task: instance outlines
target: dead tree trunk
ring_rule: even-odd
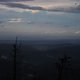
[[[13,49],[14,54],[13,63],[13,80],[16,80],[16,59],[17,47],[17,36],[14,44],[13,43],[13,47],[14,51]]]
[[[70,62],[71,57],[67,57],[66,54],[64,57],[60,59],[60,63],[58,63],[58,80],[62,80],[63,75],[63,71],[67,63],[68,65]]]

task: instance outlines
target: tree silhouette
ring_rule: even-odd
[[[17,36],[15,42],[13,45],[14,58],[13,57],[14,61],[13,59],[14,64],[12,65],[14,65],[13,69],[14,67],[13,72],[13,80],[16,80],[16,59],[17,47],[17,38],[18,40]]]
[[[62,80],[63,74],[63,72],[64,68],[68,66],[69,63],[70,65],[70,60],[72,58],[67,56],[67,55],[63,55],[65,56],[59,59],[59,63],[57,63],[58,65],[58,80]]]

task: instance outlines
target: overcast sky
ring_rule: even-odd
[[[13,39],[17,36],[21,37],[22,40],[22,38],[29,39],[34,39],[32,38],[39,39],[46,39],[63,38],[61,39],[66,38],[79,38],[80,36],[80,0],[0,0],[0,39]]]

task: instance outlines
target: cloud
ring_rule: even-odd
[[[75,34],[80,34],[80,31],[76,31]]]
[[[23,19],[25,18],[12,18],[9,20],[5,22],[8,23],[19,23],[24,22],[28,24],[35,24],[35,22],[28,20]]]
[[[23,22],[25,21],[21,18],[11,18],[10,20],[0,21],[0,27],[6,27],[4,26],[8,23],[18,23]]]
[[[30,20],[26,20],[23,18],[14,18],[16,17],[9,19],[8,20],[0,21],[0,27],[3,27],[3,24],[5,27],[5,24],[10,23],[24,23],[25,22],[27,24],[35,24],[37,23]]]
[[[44,8],[39,6],[33,6],[27,5],[16,3],[2,3],[2,5],[5,5],[12,8],[20,8],[24,9],[37,10],[44,10]]]
[[[34,14],[40,12],[38,11],[43,10],[43,8],[38,6],[35,6],[25,5],[17,3],[0,3],[0,9],[3,10],[9,10],[19,12],[30,12]]]
[[[0,2],[14,2],[25,1],[35,1],[33,0],[0,0]]]
[[[7,21],[10,23],[16,23],[25,22],[20,18],[13,18]]]
[[[62,7],[58,7],[52,8],[50,9],[49,7],[48,11],[52,11],[59,12],[65,12],[76,13],[80,13],[80,5],[77,5],[73,6],[67,6],[63,7],[62,5]]]
[[[78,4],[73,4],[75,5],[71,4],[56,4],[55,6],[55,4],[48,6],[50,5],[44,5],[46,6],[40,5],[30,5],[21,3],[7,2],[9,3],[4,2],[6,3],[0,3],[0,5],[3,7],[0,7],[0,9],[4,9],[13,10],[20,12],[29,11],[33,13],[36,13],[42,10],[42,11],[55,12],[62,12],[75,13],[80,13],[80,5]]]
[[[5,8],[18,9],[15,11],[19,11],[18,10],[23,12],[24,11],[30,11],[34,13],[39,12],[41,10],[51,12],[62,12],[75,13],[80,13],[80,5],[78,4],[74,5],[76,4],[72,5],[60,5],[54,6],[54,4],[51,8],[51,6],[46,7],[48,6],[44,6],[44,7],[39,5],[39,6],[34,5],[36,6],[30,5],[29,5],[18,3],[2,3],[0,4],[5,6]]]

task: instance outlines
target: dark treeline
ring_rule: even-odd
[[[52,44],[48,45],[50,44],[33,45],[35,44],[30,45],[28,44],[24,44],[17,42],[17,38],[14,44],[5,43],[4,45],[4,43],[0,44],[0,80],[80,80],[80,58],[79,60],[80,54],[80,45],[76,44],[62,44],[56,45]]]

